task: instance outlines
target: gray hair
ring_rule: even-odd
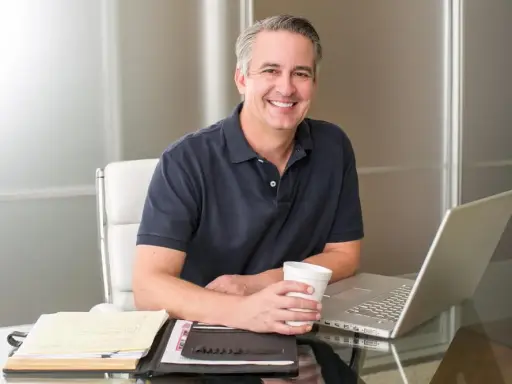
[[[319,36],[315,29],[307,19],[288,15],[277,15],[258,21],[250,26],[241,33],[237,39],[236,44],[237,68],[245,75],[247,75],[252,53],[252,46],[258,33],[262,31],[278,31],[282,30],[300,34],[308,38],[313,43],[315,55],[314,62],[314,71],[316,79],[319,69],[319,65],[322,58],[322,48]]]

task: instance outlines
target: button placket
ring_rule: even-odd
[[[276,167],[271,163],[261,158],[257,158],[257,163],[262,173],[265,184],[274,199],[276,198],[278,192],[279,182],[280,177]]]

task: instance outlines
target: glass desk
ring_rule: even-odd
[[[386,340],[368,337],[326,327],[316,327],[311,333],[300,337],[300,377],[289,380],[248,377],[189,377],[169,376],[143,381],[124,375],[111,375],[97,374],[88,376],[64,377],[6,376],[0,377],[0,383],[115,383],[269,383],[365,383],[369,384],[422,383],[479,383],[491,384],[512,383],[512,299],[508,297],[512,291],[512,260],[491,262],[473,298],[449,309],[409,333],[395,340]],[[0,351],[4,351],[6,343],[3,331]],[[0,356],[0,363],[3,367],[5,356]]]

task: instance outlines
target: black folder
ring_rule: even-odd
[[[173,364],[161,362],[163,355],[176,322],[174,319],[169,319],[159,330],[147,355],[140,359],[135,369],[131,370],[109,368],[107,361],[94,367],[74,367],[72,363],[65,369],[42,369],[38,367],[16,367],[15,369],[4,367],[3,372],[8,375],[26,374],[47,376],[67,374],[77,377],[81,374],[88,375],[92,373],[127,373],[137,377],[152,377],[173,374],[194,375],[252,375],[268,377],[293,377],[298,375],[298,350],[295,336],[290,336],[271,333],[266,334],[222,327],[208,327],[194,322],[182,351],[182,356],[195,359],[215,360],[218,364]],[[225,360],[250,361],[291,361],[291,364],[276,365],[264,364],[243,364],[231,365],[221,364]]]
[[[198,360],[216,360],[219,364],[177,364],[161,363],[162,357],[175,324],[175,320],[170,320],[168,325],[163,327],[163,333],[150,352],[141,362],[135,376],[156,376],[174,373],[187,374],[226,375],[244,375],[248,374],[269,377],[292,377],[298,375],[298,354],[296,337],[277,334],[265,334],[221,327],[206,328],[194,321],[182,351],[182,356]],[[292,364],[280,365],[251,364],[223,365],[222,362],[227,360],[258,361],[269,361],[290,360]]]

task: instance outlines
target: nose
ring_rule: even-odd
[[[280,93],[283,96],[288,97],[292,95],[295,91],[295,86],[292,80],[292,78],[290,74],[282,73],[278,78],[276,84],[276,91]]]

